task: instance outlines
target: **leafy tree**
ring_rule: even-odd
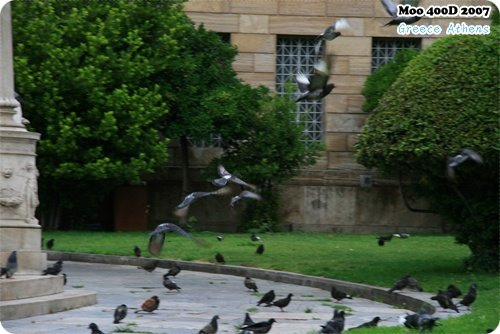
[[[181,1],[78,1],[41,1],[13,1],[13,28],[16,82],[16,88],[24,100],[23,111],[31,123],[30,129],[43,133],[38,148],[38,163],[41,173],[39,182],[42,201],[42,223],[47,227],[57,227],[62,208],[70,208],[75,217],[88,218],[96,209],[95,204],[116,185],[127,181],[140,179],[141,174],[154,171],[166,162],[168,140],[161,131],[168,108],[162,81],[173,80],[168,74],[174,72],[182,42],[193,30],[192,24],[182,12]]]
[[[368,167],[375,167],[389,175],[402,175],[410,179],[417,193],[427,198],[433,209],[452,223],[457,241],[469,246],[473,255],[470,264],[498,270],[499,235],[498,230],[498,165],[499,69],[498,65],[499,53],[498,45],[499,29],[493,26],[491,34],[482,36],[461,35],[444,37],[438,40],[410,63],[382,98],[373,114],[368,118],[357,146],[357,157],[359,162]],[[473,149],[482,155],[485,164],[478,165],[468,161],[457,167],[457,183],[450,182],[445,176],[446,159],[459,153],[466,148]]]
[[[395,81],[408,64],[419,52],[418,50],[411,48],[409,49],[403,49],[398,51],[393,59],[379,68],[369,76],[365,82],[362,93],[365,98],[363,105],[363,111],[370,112],[376,108],[380,99],[387,90]]]

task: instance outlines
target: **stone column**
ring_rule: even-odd
[[[38,172],[35,161],[36,155],[36,144],[41,134],[27,131],[21,119],[19,102],[15,99],[14,90],[13,56],[12,41],[11,14],[10,4],[8,3],[1,8],[0,19],[0,265],[5,267],[6,259],[12,250],[16,250],[18,261],[18,274],[39,274],[42,269],[46,268],[46,254],[41,252],[41,227],[34,215],[38,202],[37,182]]]

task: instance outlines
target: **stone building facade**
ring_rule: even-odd
[[[219,33],[238,49],[239,53],[233,65],[240,78],[251,85],[264,85],[276,93],[282,69],[289,75],[296,74],[297,68],[292,64],[302,61],[311,63],[310,55],[315,37],[336,20],[345,18],[351,27],[335,40],[326,42],[321,56],[330,64],[330,80],[336,87],[315,110],[309,124],[304,127],[313,140],[322,141],[326,151],[315,165],[301,171],[300,175],[282,186],[282,224],[289,229],[311,231],[374,232],[395,231],[420,232],[438,232],[443,230],[442,222],[437,216],[409,211],[404,204],[396,181],[382,178],[374,171],[366,169],[355,162],[355,145],[366,116],[362,109],[364,99],[361,92],[365,80],[374,68],[392,58],[396,49],[412,46],[424,49],[437,38],[443,36],[450,22],[465,22],[470,25],[477,24],[489,24],[489,20],[481,18],[424,18],[416,24],[423,25],[439,25],[444,31],[439,35],[401,35],[396,32],[396,26],[384,26],[391,19],[380,2],[375,0],[191,0],[185,3],[185,13],[197,24],[203,23],[206,28]],[[208,228],[233,229],[204,210],[201,226]],[[193,159],[201,166],[215,150],[195,148],[191,151]],[[478,0],[456,0],[455,5],[491,6],[490,2]],[[447,5],[449,1],[435,0],[421,0],[420,6],[426,8],[431,5]],[[158,220],[167,213],[153,209],[152,220]],[[153,201],[161,201],[162,196],[153,190]],[[303,56],[287,55],[298,50]],[[293,66],[286,71],[287,63]],[[289,56],[297,58],[290,61]],[[176,156],[175,147],[172,156]]]

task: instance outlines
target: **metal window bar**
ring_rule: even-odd
[[[188,140],[189,144],[195,147],[200,148],[210,148],[215,147],[219,148],[222,147],[223,140],[221,134],[210,134],[209,138],[205,140],[194,140],[188,136]]]
[[[421,38],[373,38],[372,43],[372,57],[371,70],[372,72],[389,61],[393,59],[397,51],[402,49],[411,48],[421,49]]]
[[[279,36],[277,40],[276,71],[276,89],[277,93],[283,96],[287,94],[286,89],[287,84],[292,83],[296,86],[296,75],[300,72],[308,75],[312,73],[314,68],[314,64],[318,62],[323,52],[323,44],[317,55],[315,52],[315,38],[307,36]],[[302,101],[297,104],[297,116],[296,121],[304,123],[303,137],[303,141],[308,142],[318,142],[323,140],[323,105],[322,101]],[[289,97],[295,99],[298,89]]]

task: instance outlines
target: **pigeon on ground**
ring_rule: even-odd
[[[63,261],[61,260],[59,260],[51,266],[44,270],[43,271],[42,275],[58,275],[62,270],[63,265]]]
[[[134,247],[134,253],[136,257],[141,257],[141,250],[137,245],[135,246]]]
[[[240,194],[235,196],[231,198],[230,205],[231,208],[233,208],[236,202],[240,201],[240,200],[245,198],[250,199],[261,200],[262,198],[259,194],[246,190],[245,190],[240,193]]]
[[[142,266],[140,266],[136,267],[139,269],[142,269],[148,272],[153,272],[157,267],[159,263],[159,261],[157,260],[153,260]]]
[[[460,289],[454,285],[452,284],[451,284],[447,286],[447,291],[446,291],[450,298],[456,298],[463,294],[462,293]]]
[[[387,12],[387,13],[393,17],[393,19],[383,26],[395,25],[399,25],[400,23],[411,24],[416,22],[420,20],[422,18],[419,16],[398,16],[397,13],[397,5],[391,0],[381,0],[382,4]]]
[[[225,264],[225,260],[223,255],[219,252],[217,252],[215,256],[215,258],[216,262],[221,264]]]
[[[393,236],[400,238],[409,238],[410,236],[410,234],[406,233],[394,233]]]
[[[168,289],[169,291],[174,290],[176,290],[177,292],[181,292],[179,290],[181,289],[174,281],[170,280],[166,274],[163,277],[163,283],[164,287]]]
[[[463,298],[457,305],[461,305],[466,306],[470,311],[470,305],[475,301],[477,294],[477,285],[476,283],[472,283],[470,287],[468,292]]]
[[[63,285],[66,285],[67,283],[67,275],[64,273],[62,273],[63,279]]]
[[[135,313],[137,313],[141,311],[143,311],[151,313],[157,309],[158,309],[160,302],[159,298],[156,296],[152,296],[152,297],[148,299],[141,305],[141,309],[135,311]]]
[[[234,183],[244,187],[246,187],[256,191],[256,187],[244,181],[228,172],[222,165],[219,165],[217,170],[220,177],[213,180],[212,182],[215,186],[222,187],[226,186],[229,183]]]
[[[218,241],[223,241],[224,239],[224,235],[217,235],[217,237],[216,237]]]
[[[91,328],[91,334],[105,334],[100,330],[99,330],[98,326],[94,323],[90,323],[88,327],[90,330]]]
[[[325,325],[321,325],[321,329],[322,328],[319,333],[322,334],[342,334],[338,330],[333,327],[332,326],[332,322],[330,319]]]
[[[225,188],[221,188],[215,191],[205,192],[193,192],[187,195],[180,204],[177,205],[174,214],[179,217],[184,217],[186,216],[189,209],[189,206],[195,201],[201,198],[209,196],[218,195],[222,195],[226,194],[231,190],[226,187]]]
[[[342,30],[350,28],[350,26],[347,21],[347,20],[342,18],[338,20],[334,23],[326,28],[316,39],[315,54],[318,54],[322,43],[325,40],[331,41],[336,38],[340,36]]]
[[[173,223],[162,223],[155,228],[155,230],[150,233],[149,237],[148,251],[153,255],[158,256],[161,252],[165,239],[167,233],[171,232],[175,232],[194,241],[201,246],[207,246],[206,242],[205,242],[194,237],[192,235]]]
[[[356,327],[354,327],[348,330],[360,328],[365,328],[376,327],[381,320],[381,318],[377,316],[370,321],[363,323],[360,325]]]
[[[444,310],[451,309],[457,312],[458,313],[460,313],[456,305],[454,304],[449,296],[446,291],[439,290],[437,295],[430,298],[432,300],[436,300],[439,304]]]
[[[262,298],[258,301],[257,306],[259,306],[262,304],[266,304],[266,306],[270,306],[275,298],[275,294],[274,290],[270,290],[262,296]]]
[[[436,317],[432,317],[429,313],[423,312],[419,315],[417,322],[418,329],[422,332],[426,330],[432,331],[433,327],[437,325],[437,320],[439,320],[440,319]]]
[[[175,263],[164,276],[171,276],[175,277],[177,275],[181,272],[181,267],[176,264]]]
[[[340,290],[339,290],[334,286],[332,286],[331,291],[331,295],[333,299],[337,300],[337,302],[341,302],[341,300],[346,298],[348,299],[352,299],[352,297],[346,293]]]
[[[6,267],[2,267],[0,271],[0,276],[1,278],[4,274],[7,278],[11,278],[17,270],[18,269],[17,256],[17,251],[12,251],[9,255],[7,259]]]
[[[256,250],[256,253],[260,255],[262,255],[264,252],[264,245],[262,244],[258,246]]]
[[[203,327],[198,333],[199,334],[214,334],[216,333],[218,329],[218,325],[217,320],[219,319],[219,315],[215,315],[208,324]]]
[[[480,154],[472,150],[468,149],[464,149],[461,153],[453,157],[449,157],[447,163],[447,175],[448,179],[453,181],[455,178],[455,172],[454,168],[469,159],[479,164],[483,164],[483,160]]]
[[[48,240],[46,244],[46,248],[49,250],[53,250],[52,249],[55,243],[55,240],[53,239],[49,239],[51,240]]]
[[[400,316],[399,321],[399,323],[403,325],[408,328],[412,329],[416,329],[418,328],[418,324],[419,314],[416,313],[411,315],[407,314],[406,316]]]
[[[240,329],[253,332],[255,334],[264,334],[268,333],[271,329],[273,323],[278,322],[274,319],[272,318],[267,321],[260,322],[249,325],[245,325],[240,328]]]
[[[335,86],[334,84],[327,84],[329,78],[328,67],[324,60],[320,60],[314,67],[314,73],[308,78],[304,73],[298,73],[296,77],[296,81],[301,94],[295,101],[298,102],[305,100],[320,100],[331,92]]]
[[[114,313],[114,322],[112,322],[116,324],[118,323],[126,317],[128,310],[127,306],[124,304],[120,304],[122,305],[117,306]]]
[[[334,313],[332,319],[326,323],[329,325],[329,326],[340,333],[344,330],[345,324],[345,313],[342,309],[341,311],[334,309]]]
[[[418,282],[416,279],[409,275],[405,275],[396,282],[395,283],[392,288],[389,289],[388,292],[392,292],[396,290],[402,290],[408,287],[419,291],[423,291]]]
[[[267,306],[274,306],[279,307],[281,311],[284,311],[284,308],[289,305],[290,301],[291,303],[291,298],[293,295],[294,294],[290,293],[285,298],[279,299],[275,301],[270,305]]]
[[[422,292],[423,290],[420,285],[418,281],[418,280],[411,276],[409,276],[408,279],[408,288]]]
[[[251,318],[248,312],[246,313],[245,314],[245,318],[243,324],[244,325],[251,325],[256,323],[251,319]]]
[[[385,236],[381,236],[377,237],[378,241],[378,245],[380,246],[384,246],[385,242],[391,241],[393,236],[392,234]]]
[[[245,277],[244,284],[245,287],[250,290],[253,290],[254,292],[258,292],[258,288],[254,280],[249,277]]]
[[[261,238],[254,233],[253,232],[250,238],[251,240],[255,242],[257,241],[261,241]]]

